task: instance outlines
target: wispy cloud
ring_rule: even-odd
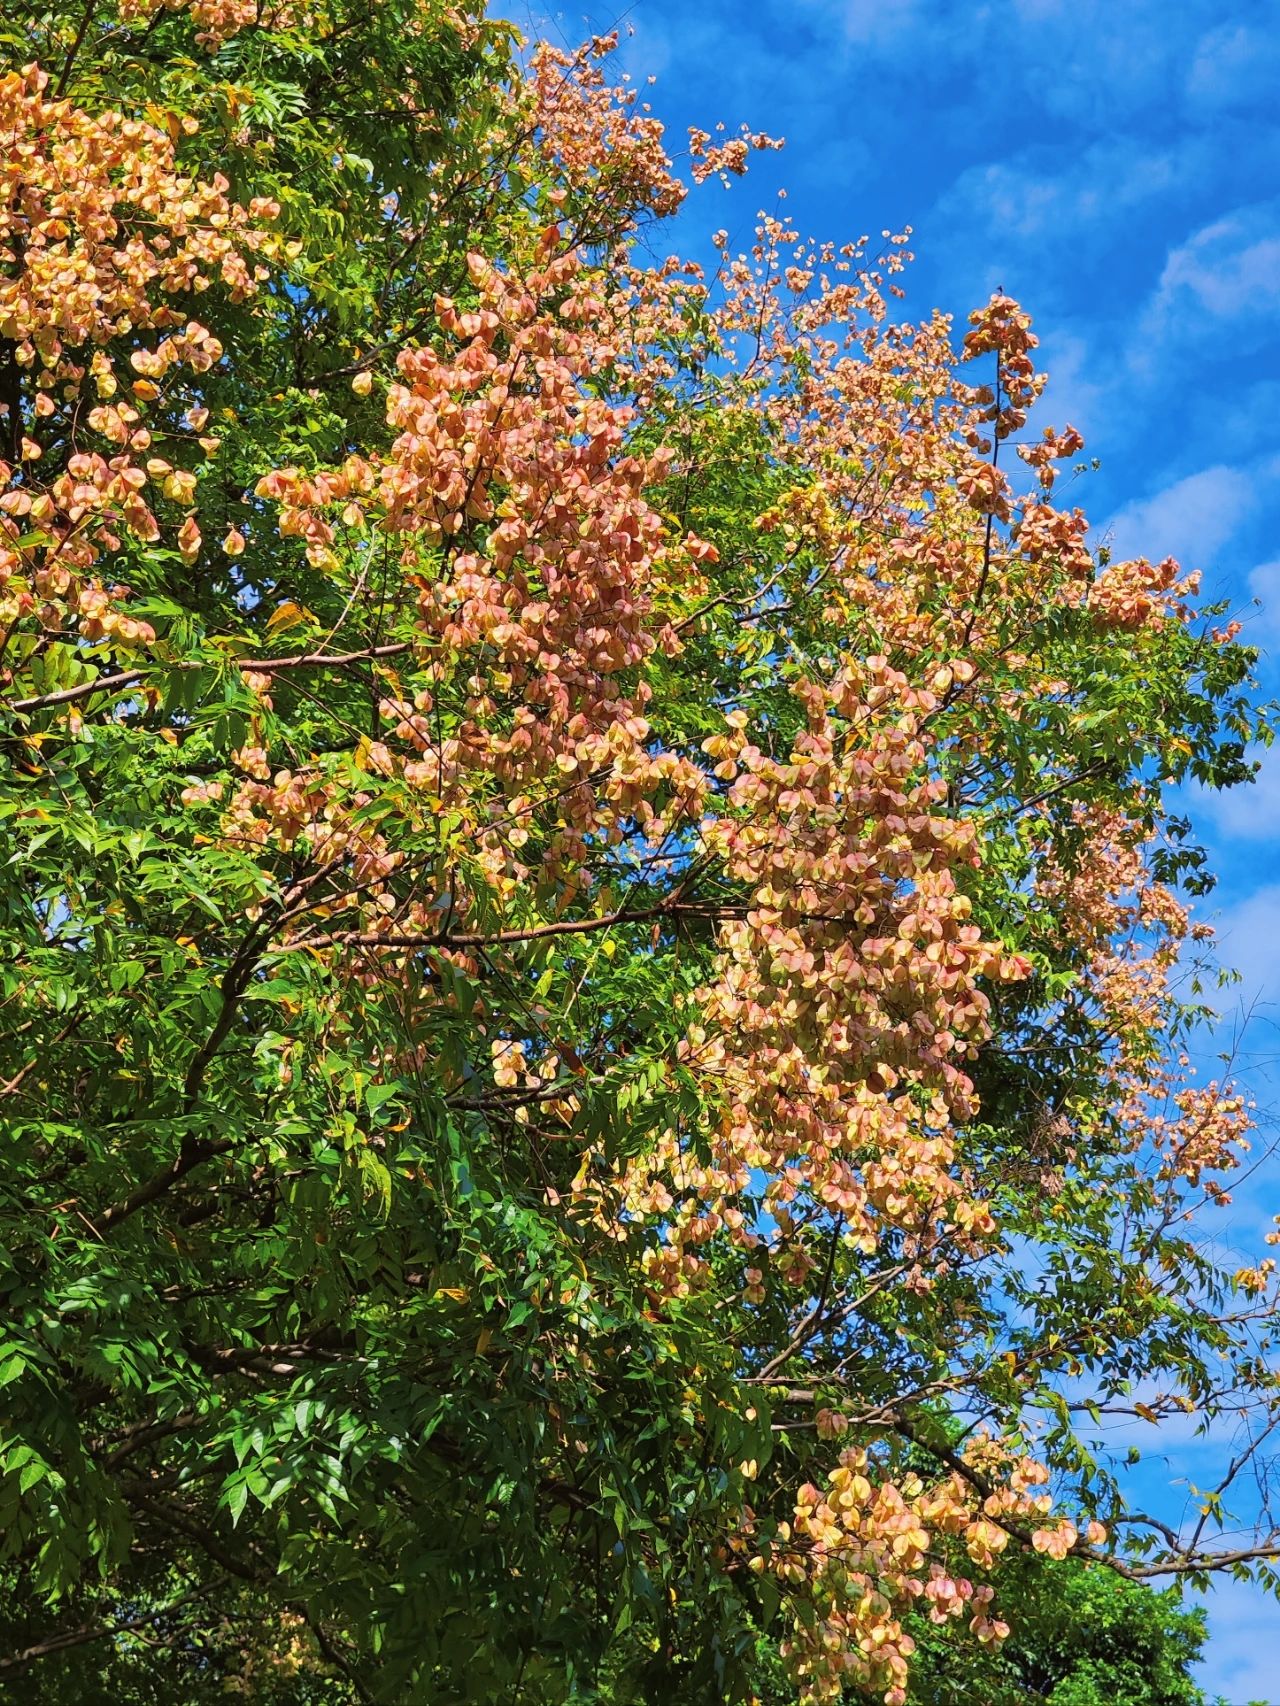
[[[1280,653],[1280,559],[1260,563],[1248,576],[1248,598],[1256,603],[1256,609],[1244,614],[1245,638],[1260,649],[1270,662],[1276,662]]]
[[[992,221],[1004,236],[1063,245],[1073,244],[1092,227],[1112,224],[1117,216],[1160,195],[1185,194],[1189,184],[1210,165],[1211,151],[1205,139],[1185,136],[1165,147],[1155,147],[1138,137],[1113,136],[1093,142],[1080,151],[1041,146],[1013,158],[970,167],[959,176],[941,205],[959,217],[969,214]]]
[[[1039,409],[1042,419],[1059,425],[1072,424],[1084,435],[1088,447],[1092,448],[1092,435],[1110,409],[1106,390],[1093,360],[1089,340],[1082,334],[1060,328],[1048,332],[1042,339],[1039,357],[1050,378]]]
[[[1256,482],[1240,468],[1220,464],[1201,470],[1162,488],[1149,497],[1125,504],[1098,532],[1117,560],[1140,556],[1156,561],[1172,555],[1189,568],[1204,568],[1241,526],[1257,502]]]
[[[1280,749],[1256,749],[1252,755],[1260,764],[1257,776],[1253,783],[1219,793],[1203,790],[1197,792],[1197,814],[1210,818],[1219,836],[1248,841],[1280,840]],[[1280,877],[1280,852],[1275,859],[1276,874]],[[1275,944],[1280,961],[1280,937]]]
[[[1176,321],[1181,328],[1198,321],[1234,322],[1262,321],[1267,332],[1280,304],[1280,202],[1273,201],[1240,208],[1201,228],[1169,252],[1147,319],[1159,330]],[[1210,328],[1220,336],[1220,326]]]
[[[820,4],[832,14],[847,44],[887,46],[902,38],[906,32],[921,20],[917,0],[819,0]]]
[[[1186,91],[1191,107],[1211,110],[1248,107],[1260,99],[1269,100],[1280,68],[1280,42],[1273,27],[1254,28],[1240,22],[1228,22],[1211,29],[1197,42],[1186,79]]]
[[[1018,61],[1046,77],[1040,96],[1049,111],[1106,133],[1119,122],[1131,125],[1168,115],[1168,90],[1181,82],[1181,68],[1199,34],[1216,15],[1206,0],[1185,0],[1175,9],[1156,0],[1065,0],[1059,5],[1024,0],[1013,11],[1021,26],[1016,44]],[[1009,13],[1004,7],[991,8],[993,33],[1002,33]]]
[[[1275,1597],[1259,1586],[1220,1578],[1202,1599],[1208,1611],[1210,1639],[1205,1663],[1198,1667],[1199,1682],[1212,1693],[1220,1693],[1231,1702],[1267,1702],[1277,1700],[1276,1636],[1278,1611]]]
[[[1220,953],[1223,962],[1240,973],[1242,981],[1237,995],[1247,1011],[1264,1006],[1271,1010],[1280,1000],[1280,882],[1272,882],[1257,889],[1223,914],[1217,924]]]
[[[1003,287],[1051,318],[1078,304],[1084,292],[1090,297],[1089,333],[1095,343],[1109,335],[1121,345],[1127,335],[1126,318],[1133,313],[1132,292],[1117,292],[1114,281],[1144,271],[1154,290],[1165,255],[1149,236],[1182,207],[1187,197],[1207,190],[1217,169],[1213,148],[1203,135],[1187,133],[1160,143],[1142,135],[1109,134],[1075,146],[1039,143],[964,167],[928,214],[926,228],[950,276]]]

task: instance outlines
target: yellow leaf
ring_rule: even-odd
[[[317,620],[313,613],[305,607],[289,600],[279,606],[267,621],[267,632],[272,634],[296,627],[307,622],[315,624]]]
[[[476,1352],[477,1356],[483,1356],[485,1353],[492,1339],[493,1335],[492,1329],[486,1327],[481,1331],[477,1341]]]
[[[1158,1423],[1159,1418],[1156,1412],[1150,1407],[1139,1402],[1134,1405],[1135,1412],[1143,1419],[1151,1423]]]

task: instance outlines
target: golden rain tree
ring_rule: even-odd
[[[1017,1619],[1000,1583],[1067,1565],[1144,1579],[1269,1568],[1280,1547],[1267,1509],[1231,1509],[1277,1410],[1273,1264],[1219,1272],[1203,1233],[1251,1129],[1242,1094],[1189,1073],[1203,855],[1163,798],[1169,783],[1246,780],[1252,655],[1174,562],[1109,561],[1054,486],[1083,448],[1075,431],[1027,424],[1043,384],[1028,316],[998,295],[957,335],[947,317],[897,319],[905,238],[823,245],[769,218],[744,256],[717,234],[718,268],[646,260],[685,193],[657,122],[607,67],[611,41],[529,51],[465,0],[96,0],[17,3],[1,32],[0,411],[2,1337],[0,1343],[1,1676],[34,1700],[749,1701],[777,1676],[798,1701],[907,1700],[920,1633],[981,1673]],[[1192,1530],[1134,1512],[1087,1427],[1101,1413],[1256,1417],[1248,1446]],[[768,136],[694,131],[683,154],[694,182],[740,173]]]

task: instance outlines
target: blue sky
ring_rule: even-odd
[[[1078,426],[1102,469],[1074,493],[1119,554],[1173,555],[1204,572],[1206,589],[1231,598],[1263,650],[1263,691],[1280,694],[1280,19],[1274,0],[681,0],[637,0],[629,7],[508,3],[506,14],[566,44],[617,26],[625,33],[619,58],[638,81],[657,75],[649,97],[678,152],[688,125],[747,124],[787,139],[784,153],[753,156],[750,178],[727,194],[710,182],[658,246],[698,253],[698,235],[722,224],[746,248],[756,215],[785,185],[787,213],[805,235],[836,238],[913,227],[908,313],[940,306],[962,317],[1000,285],[1034,314],[1051,385],[1041,419]],[[1191,802],[1222,879],[1212,902],[1228,958],[1245,974],[1220,1040],[1235,1043],[1270,1122],[1280,1107],[1280,747],[1247,794]],[[1233,1702],[1280,1699],[1280,1605],[1230,1584],[1211,1597],[1211,1648],[1203,1679]],[[1280,1206],[1280,1164],[1264,1163],[1216,1228],[1223,1241],[1250,1243]],[[1220,1444],[1168,1438],[1153,1476],[1209,1478]],[[1254,1015],[1236,1039],[1239,1009]]]

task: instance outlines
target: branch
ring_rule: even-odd
[[[340,1651],[319,1620],[303,1604],[295,1604],[293,1608],[301,1615],[314,1637],[323,1657],[351,1684],[361,1702],[372,1703],[377,1699],[366,1687],[354,1667]]]
[[[221,1006],[212,1030],[191,1058],[184,1079],[184,1111],[190,1116],[200,1099],[207,1070],[232,1027],[242,997],[279,916],[280,905],[266,909],[263,920],[250,932],[229,964],[220,985]],[[176,1182],[207,1161],[233,1149],[235,1139],[203,1139],[189,1132],[185,1135],[172,1161],[98,1216],[95,1229],[103,1234],[170,1190]]]
[[[265,1585],[261,1572],[246,1564],[222,1543],[218,1536],[190,1515],[186,1509],[170,1502],[160,1503],[144,1494],[132,1494],[132,1502],[162,1528],[169,1528],[183,1535],[235,1577],[261,1589]]]
[[[286,944],[286,951],[337,946],[424,948],[484,948],[565,935],[584,934],[622,924],[645,922],[665,916],[694,913],[705,914],[707,909],[699,905],[681,902],[678,891],[665,900],[648,908],[633,910],[623,907],[612,913],[591,918],[553,921],[539,925],[490,933],[410,933],[349,931],[294,939]]]
[[[137,1502],[157,1522],[167,1523],[198,1545],[208,1556],[221,1563],[234,1575],[265,1592],[271,1591],[260,1573],[236,1559],[223,1545],[221,1539],[185,1511],[177,1510],[170,1504],[161,1505],[141,1496]],[[301,1617],[311,1630],[323,1655],[354,1687],[362,1702],[372,1702],[375,1698],[358,1678],[348,1662],[304,1602],[290,1600],[282,1602]]]
[[[190,1409],[173,1418],[157,1419],[144,1419],[127,1427],[114,1437],[112,1448],[102,1460],[102,1467],[107,1470],[116,1468],[135,1452],[196,1425],[201,1418],[199,1412]]]
[[[798,1352],[819,1329],[829,1293],[838,1246],[844,1223],[844,1214],[838,1214],[834,1225],[823,1277],[817,1298],[812,1308],[803,1319],[788,1344],[772,1358],[754,1378],[754,1382],[765,1383]]]
[[[412,649],[410,641],[371,647],[343,654],[310,653],[272,659],[233,659],[234,666],[244,672],[271,674],[281,670],[343,667],[355,663],[404,654]],[[97,693],[136,685],[144,680],[147,670],[141,668],[98,677],[91,681],[45,695],[12,702],[7,708],[14,713],[27,713],[73,702]],[[181,670],[204,668],[203,663],[192,661],[169,666]]]
[[[41,1063],[44,1057],[42,1053],[37,1053],[14,1077],[0,1084],[0,1097],[16,1094],[27,1076]],[[77,1012],[52,1040],[41,1046],[46,1050],[63,1042],[69,1037],[79,1021],[79,1016]]]
[[[74,1647],[135,1630],[166,1617],[181,1606],[211,1593],[224,1584],[215,1582],[206,1584],[155,1610],[110,1624],[86,1625],[34,1644],[0,1661],[0,1675],[22,1670],[38,1660]]]
[[[1081,770],[1061,780],[1054,785],[1024,801],[1018,802],[1015,815],[1034,809],[1068,789],[1089,779],[1105,768],[1105,760],[1096,760]]]
[[[1170,1575],[1177,1576],[1218,1571],[1240,1564],[1265,1561],[1280,1558],[1280,1542],[1268,1541],[1256,1545],[1220,1552],[1201,1552],[1173,1553],[1146,1563],[1121,1566],[1118,1560],[1102,1557],[1100,1561],[1107,1563],[1132,1579],[1141,1580]]]
[[[0,441],[6,460],[16,462],[20,460],[21,444],[23,434],[21,370],[16,359],[16,344],[8,338],[0,340],[0,404],[6,411],[0,427]]]
[[[78,55],[96,8],[96,0],[87,1],[77,32],[64,61],[59,79],[54,91],[54,100],[60,100],[65,93],[75,61]]]

